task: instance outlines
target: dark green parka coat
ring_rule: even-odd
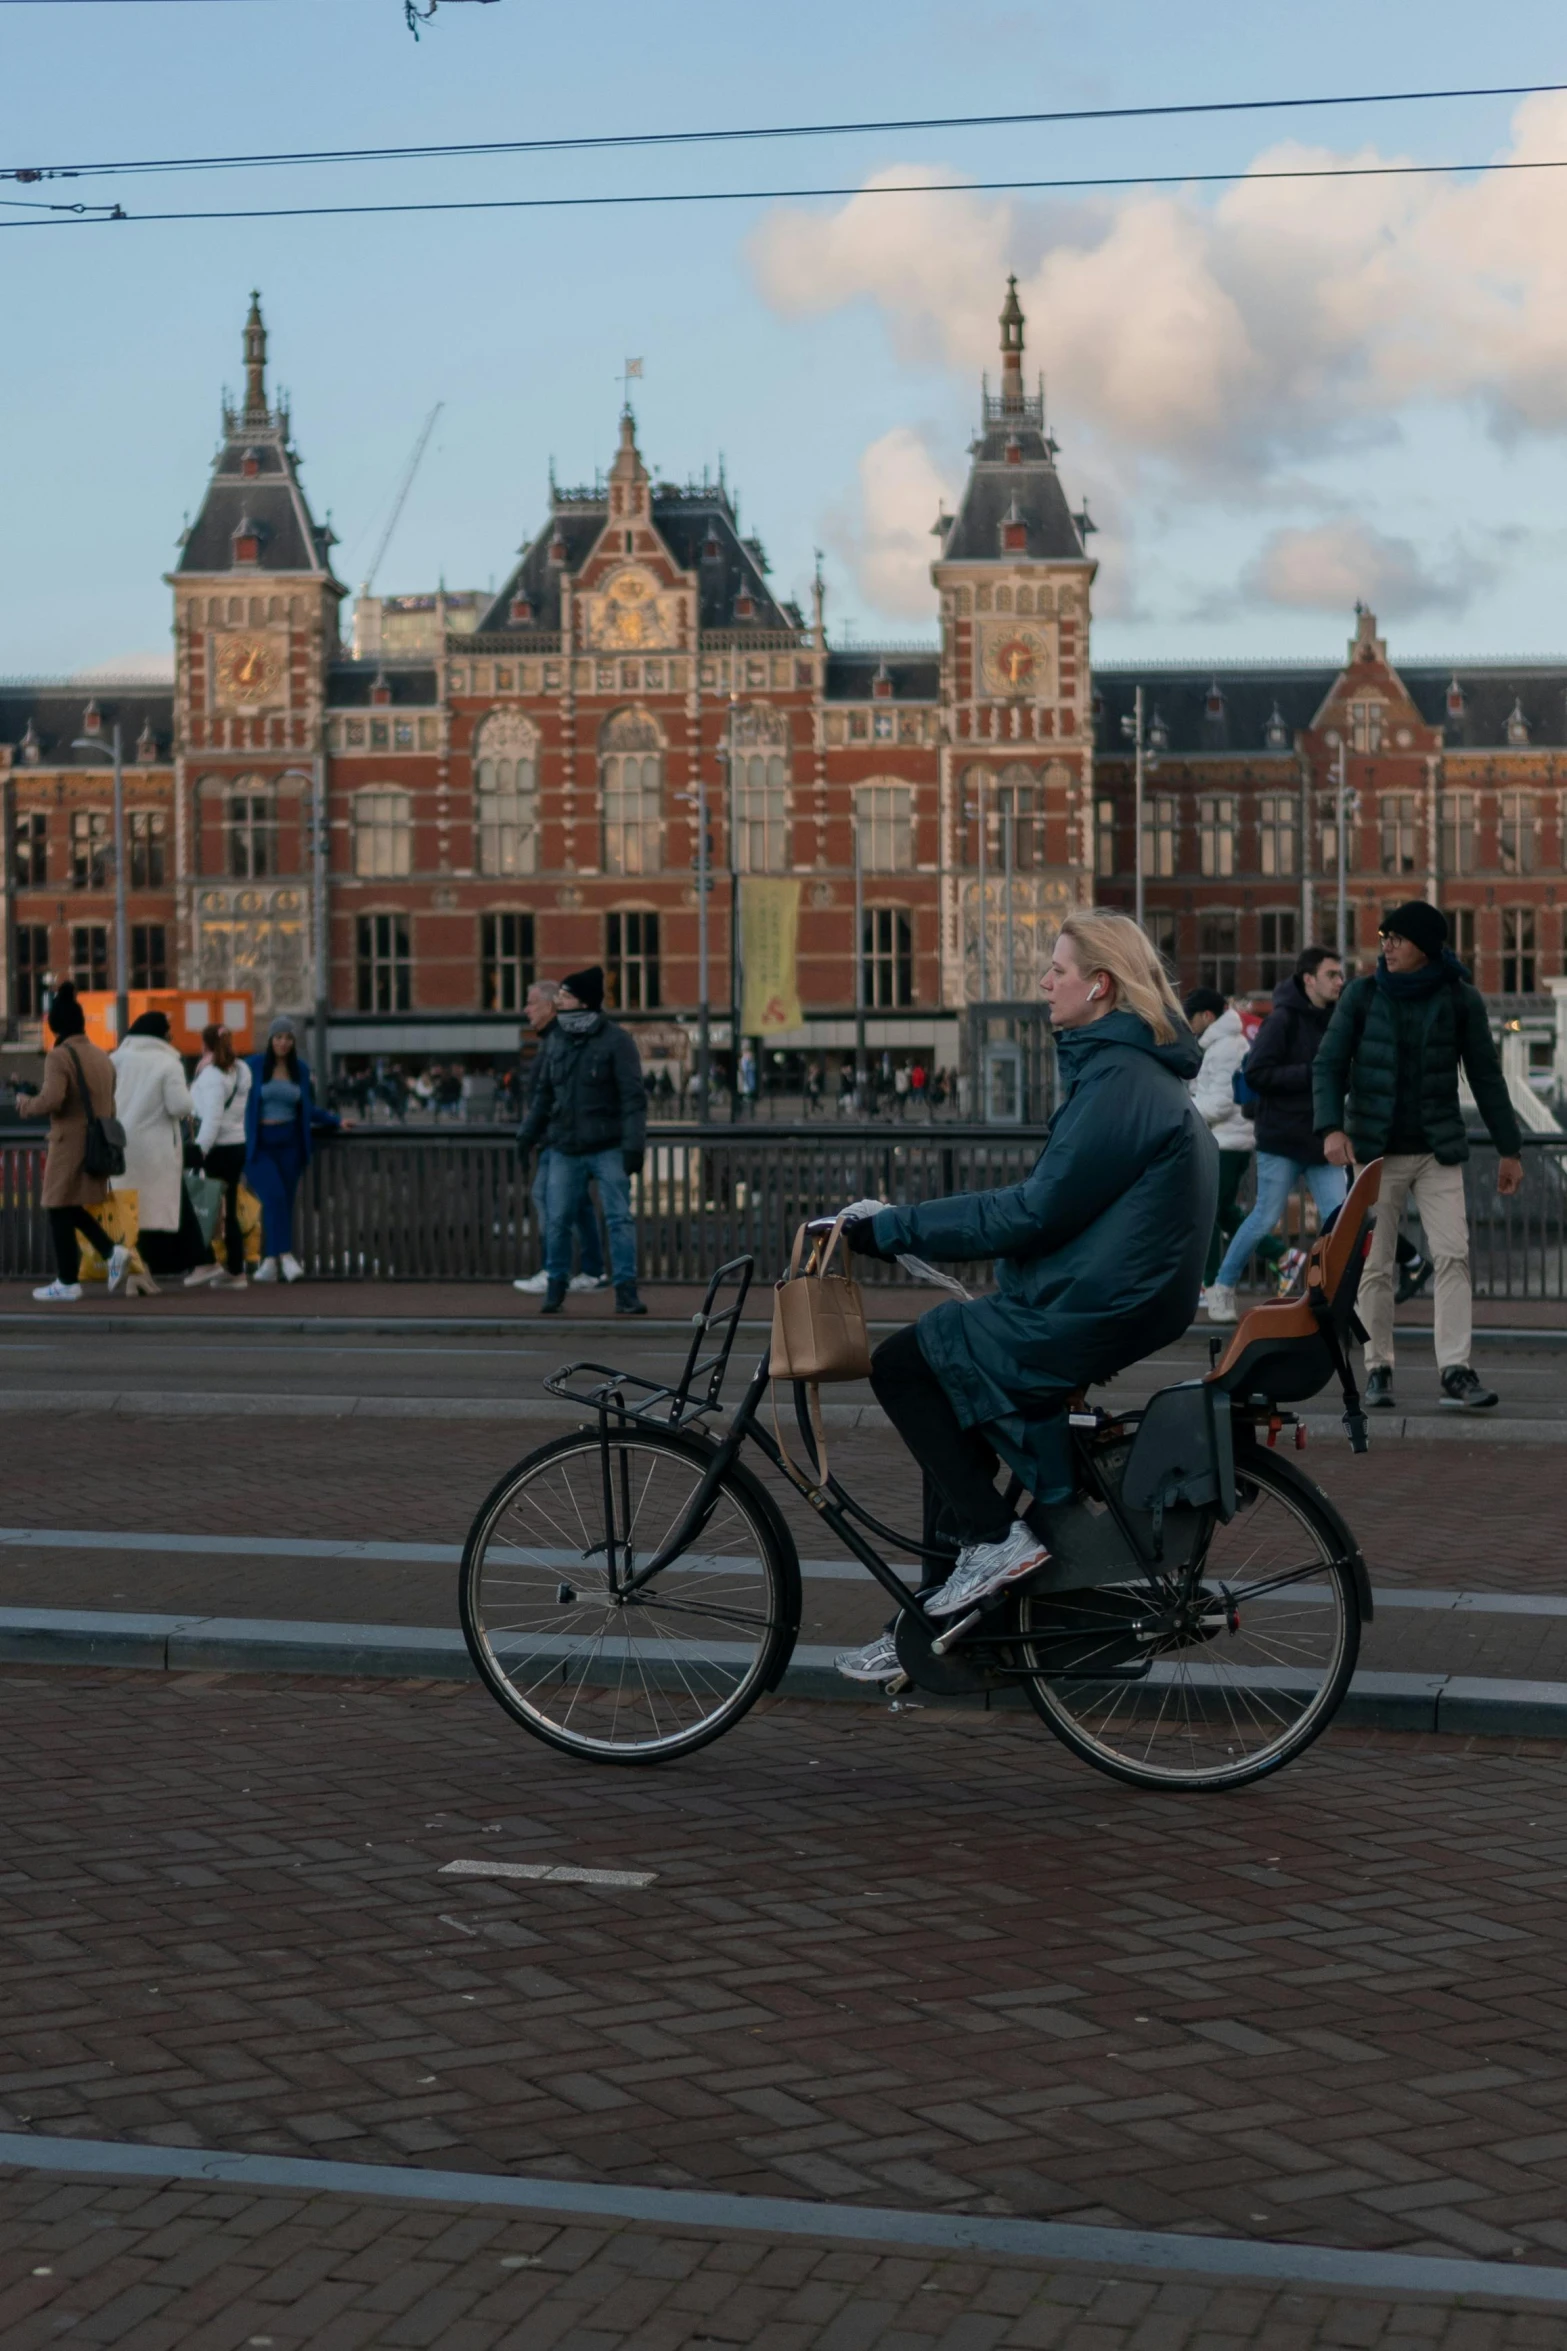
[[[1073,1490],[1063,1400],[1073,1389],[1126,1368],[1184,1333],[1195,1311],[1217,1199],[1218,1151],[1187,1089],[1201,1065],[1200,1047],[1184,1027],[1172,1043],[1160,1046],[1141,1019],[1121,1010],[1056,1038],[1057,1065],[1067,1091],[1032,1173],[1016,1186],[883,1209],[873,1221],[877,1252],[888,1257],[905,1250],[933,1260],[994,1257],[998,1294],[939,1305],[917,1324],[920,1346],[964,1426],[982,1425],[997,1450],[1042,1502],[1065,1500]]]
[[[1518,1124],[1491,1034],[1485,1002],[1452,955],[1444,955],[1441,981],[1423,996],[1390,992],[1374,973],[1357,979],[1345,987],[1313,1066],[1314,1118],[1318,1133],[1347,1130],[1357,1165],[1383,1154],[1392,1137],[1401,1066],[1413,1099],[1404,1105],[1424,1139],[1422,1147],[1444,1165],[1458,1164],[1470,1156],[1457,1083],[1462,1065],[1485,1125],[1501,1155],[1517,1155],[1521,1148]]]

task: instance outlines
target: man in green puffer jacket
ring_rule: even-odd
[[[1472,1303],[1462,1165],[1469,1153],[1457,1082],[1461,1065],[1499,1157],[1497,1188],[1504,1197],[1518,1192],[1523,1179],[1518,1125],[1493,1043],[1483,998],[1447,945],[1447,924],[1437,907],[1416,899],[1384,916],[1378,969],[1346,986],[1313,1067],[1314,1116],[1329,1162],[1341,1166],[1384,1159],[1378,1216],[1359,1296],[1367,1332],[1367,1405],[1392,1408],[1394,1265],[1399,1224],[1406,1198],[1415,1199],[1435,1265],[1435,1342],[1443,1405],[1478,1410],[1498,1403],[1470,1368]]]

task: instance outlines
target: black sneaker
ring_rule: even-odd
[[[1441,1404],[1460,1409],[1485,1409],[1495,1407],[1499,1401],[1497,1393],[1484,1387],[1471,1367],[1465,1365],[1446,1368],[1441,1375]]]
[[[544,1314],[554,1315],[560,1312],[564,1304],[567,1293],[567,1285],[562,1282],[551,1282],[548,1288],[540,1311]]]
[[[1417,1254],[1401,1266],[1395,1296],[1395,1304],[1403,1304],[1418,1296],[1430,1280],[1434,1269],[1432,1259]]]
[[[1372,1369],[1368,1375],[1364,1396],[1365,1406],[1369,1409],[1393,1409],[1395,1402],[1393,1391],[1393,1377],[1391,1367],[1379,1366]]]
[[[616,1311],[617,1315],[637,1316],[646,1315],[648,1311],[646,1304],[640,1299],[634,1284],[621,1284],[616,1286]]]

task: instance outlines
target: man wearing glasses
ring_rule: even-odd
[[[1407,1198],[1416,1203],[1435,1265],[1435,1346],[1443,1404],[1460,1410],[1494,1407],[1498,1396],[1483,1386],[1470,1365],[1472,1304],[1462,1166],[1469,1154],[1458,1084],[1461,1066],[1499,1157],[1497,1189],[1504,1197],[1518,1192],[1523,1180],[1519,1129],[1491,1035],[1484,1000],[1448,946],[1446,920],[1434,905],[1415,899],[1384,916],[1376,971],[1347,985],[1313,1067],[1314,1115],[1328,1162],[1339,1167],[1384,1158],[1379,1209],[1359,1299],[1368,1334],[1366,1402],[1371,1407],[1393,1407],[1393,1280],[1399,1222]]]

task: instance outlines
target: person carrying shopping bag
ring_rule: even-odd
[[[24,1119],[48,1113],[50,1126],[41,1202],[48,1219],[57,1268],[56,1279],[32,1292],[40,1303],[76,1302],[81,1298],[79,1234],[84,1234],[106,1264],[110,1291],[122,1291],[130,1277],[136,1252],[112,1240],[90,1211],[108,1201],[110,1187],[107,1172],[90,1171],[90,1124],[115,1119],[116,1074],[109,1057],[87,1039],[85,1017],[72,984],[66,981],[55,991],[45,1019],[56,1040],[46,1057],[42,1082],[36,1093],[17,1092],[17,1110]]]
[[[217,1286],[246,1286],[244,1239],[239,1223],[238,1195],[246,1164],[246,1112],[252,1088],[252,1071],[247,1061],[237,1057],[231,1031],[222,1024],[211,1024],[202,1031],[205,1057],[190,1088],[197,1129],[195,1140],[204,1173],[224,1186],[223,1220],[225,1265],[215,1268],[212,1278]]]
[[[252,1082],[246,1106],[246,1181],[261,1204],[263,1219],[263,1256],[254,1278],[259,1282],[298,1281],[305,1270],[292,1249],[294,1202],[301,1176],[311,1157],[314,1130],[340,1128],[340,1118],[314,1103],[310,1068],[298,1052],[295,1022],[282,1014],[272,1021],[265,1050],[247,1057]]]

